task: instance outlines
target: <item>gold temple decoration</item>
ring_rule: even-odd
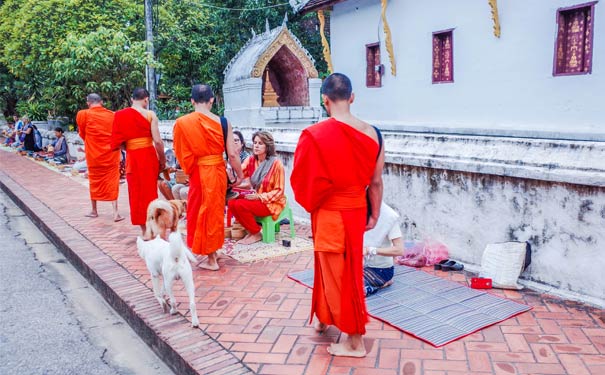
[[[331,57],[330,48],[329,44],[325,35],[325,18],[323,10],[317,10],[317,15],[319,20],[320,26],[319,32],[320,30],[321,41],[323,49],[323,57],[327,64],[329,73],[333,73],[333,67]]]
[[[263,76],[266,67],[269,62],[279,50],[281,48],[285,46],[301,63],[305,69],[308,78],[318,78],[318,73],[310,57],[305,52],[303,49],[290,34],[289,30],[284,27],[279,34],[271,44],[261,55],[258,59],[252,70],[252,77],[259,78]]]
[[[268,68],[265,70],[264,87],[262,99],[262,107],[279,107],[278,96],[273,87],[270,80],[269,74],[269,70]]]
[[[381,0],[382,11],[381,14],[384,29],[386,40],[385,39],[386,48],[388,53],[391,66],[391,72],[393,76],[396,76],[396,65],[394,55],[392,40],[391,31],[387,21],[386,14],[387,0]]]
[[[493,30],[496,37],[500,38],[501,32],[499,17],[498,11],[497,0],[488,0],[491,8],[492,19],[494,23]]]

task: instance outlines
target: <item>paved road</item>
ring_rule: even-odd
[[[0,373],[4,375],[17,374],[83,374],[135,374],[156,375],[173,374],[168,368],[139,338],[130,328],[68,262],[61,254],[4,193],[0,191]]]

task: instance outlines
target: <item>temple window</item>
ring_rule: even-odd
[[[557,35],[553,74],[554,76],[561,75],[567,75],[586,74],[591,73],[592,63],[592,51],[593,29],[594,7],[595,2],[579,5],[571,7],[558,9],[557,14]]]
[[[442,31],[433,33],[433,48],[432,71],[432,83],[446,83],[453,82],[453,30]]]
[[[383,66],[380,61],[380,43],[374,43],[366,45],[366,61],[367,65],[366,72],[366,87],[381,87],[381,78],[382,74]]]

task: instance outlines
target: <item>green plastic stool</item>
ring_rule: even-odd
[[[287,202],[284,208],[277,219],[273,221],[272,216],[260,217],[256,218],[258,222],[262,225],[262,241],[265,243],[275,243],[275,233],[280,231],[280,226],[279,222],[284,218],[288,218],[290,225],[291,237],[295,239],[295,231],[294,224],[293,215],[292,211]]]

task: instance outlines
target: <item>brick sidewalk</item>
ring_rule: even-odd
[[[364,359],[336,358],[327,355],[326,346],[338,338],[338,332],[332,327],[325,336],[317,336],[307,323],[310,306],[310,290],[286,278],[288,273],[312,267],[312,252],[305,252],[251,264],[242,264],[230,258],[221,258],[219,273],[194,269],[198,313],[201,321],[200,329],[190,329],[187,298],[180,282],[176,294],[181,314],[176,316],[164,315],[152,296],[150,279],[144,263],[137,255],[135,241],[139,229],[126,222],[112,223],[110,203],[100,202],[100,218],[90,219],[83,216],[89,209],[88,188],[74,177],[67,177],[20,156],[0,150],[0,186],[12,196],[62,249],[91,282],[177,373],[232,374],[251,372],[262,374],[527,374],[605,374],[605,316],[602,310],[530,291],[493,291],[498,294],[532,306],[533,310],[440,348],[435,348],[374,319],[367,326],[366,345],[370,354]],[[121,185],[119,205],[122,215],[128,215],[126,185]],[[440,273],[439,275],[465,284],[467,275]],[[309,227],[297,225],[298,235],[308,236]]]

